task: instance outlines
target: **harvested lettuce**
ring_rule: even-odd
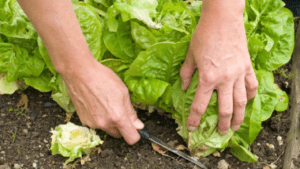
[[[57,126],[55,129],[50,131],[52,134],[51,139],[52,137],[51,147],[50,149],[53,155],[59,154],[65,157],[69,157],[69,159],[65,161],[64,165],[68,164],[70,162],[74,161],[75,158],[82,158],[82,155],[90,154],[92,149],[96,147],[98,145],[103,143],[103,142],[93,129],[89,129],[85,127],[78,126],[70,122],[66,124]]]

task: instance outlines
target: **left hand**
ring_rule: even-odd
[[[216,19],[213,15],[206,16],[208,13],[203,12],[195,32],[192,38],[185,62],[182,66],[180,74],[182,79],[182,86],[183,90],[187,89],[196,68],[198,68],[199,74],[199,81],[195,97],[190,110],[190,114],[187,123],[189,132],[196,130],[199,125],[202,116],[205,112],[211,97],[213,90],[216,89],[218,94],[219,120],[218,125],[218,132],[223,135],[227,133],[230,127],[235,131],[238,130],[244,119],[245,107],[247,103],[247,99],[251,99],[255,97],[258,84],[254,71],[251,64],[250,56],[248,52],[245,30],[242,15],[228,19],[220,17]]]

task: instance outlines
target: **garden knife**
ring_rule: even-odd
[[[208,168],[201,163],[194,157],[192,157],[182,152],[177,150],[165,143],[159,139],[150,135],[148,131],[144,130],[138,130],[138,132],[142,138],[149,140],[155,143],[172,152],[176,154],[193,163],[205,169],[207,169]]]

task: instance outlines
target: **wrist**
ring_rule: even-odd
[[[203,0],[203,2],[201,14],[201,18],[205,17],[207,15],[209,15],[211,19],[215,19],[231,21],[232,20],[238,19],[242,19],[245,7],[245,1],[243,0]]]
[[[77,74],[85,70],[86,70],[94,64],[94,62],[97,62],[92,55],[89,50],[85,51],[77,51],[77,52],[73,50],[72,52],[71,50],[65,53],[59,52],[55,52],[51,55],[50,56],[54,67],[57,72],[62,76],[72,76]]]

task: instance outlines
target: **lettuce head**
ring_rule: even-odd
[[[86,154],[90,154],[92,149],[96,147],[98,145],[103,143],[103,142],[93,129],[89,129],[85,127],[78,126],[70,122],[66,124],[60,125],[55,128],[55,130],[51,129],[52,137],[51,147],[50,149],[53,155],[59,154],[65,157],[69,157],[69,159],[65,161],[64,165],[68,164],[70,162],[74,161],[75,158],[82,158],[82,155]]]

